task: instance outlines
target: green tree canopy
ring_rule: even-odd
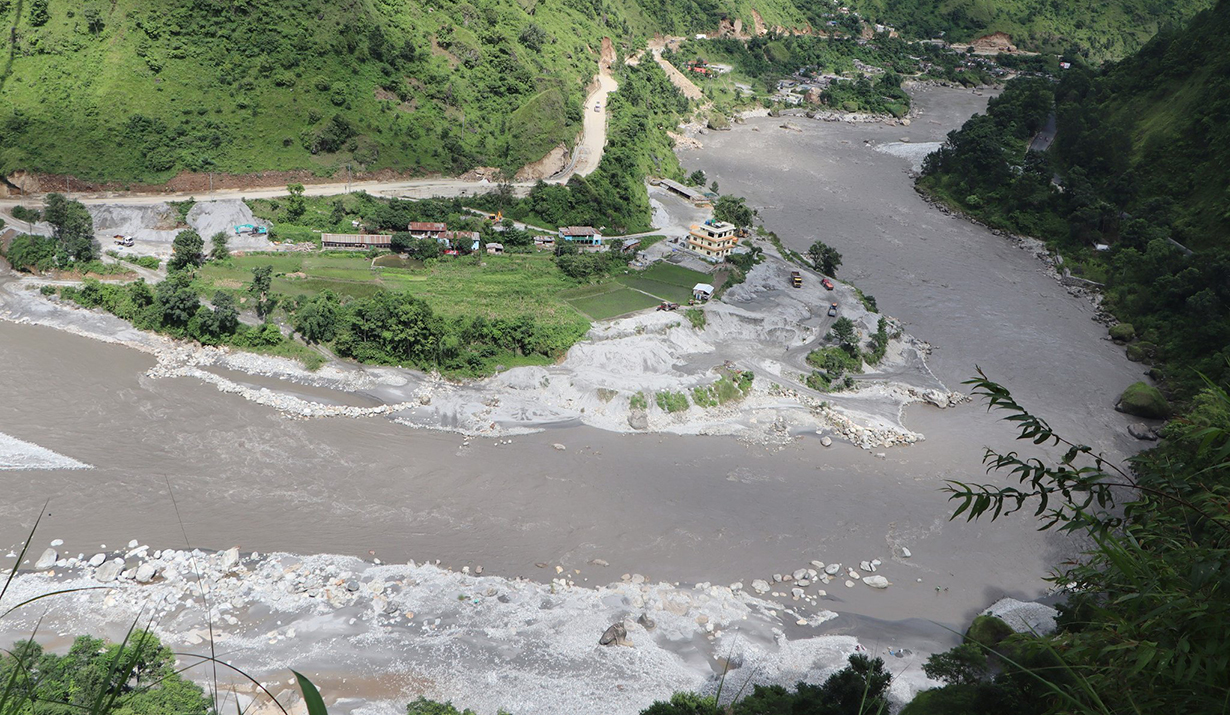
[[[835,276],[842,262],[842,255],[831,247],[821,241],[817,240],[807,249],[807,255],[812,261],[815,269],[826,275]]]
[[[195,230],[187,229],[177,233],[172,244],[172,255],[168,262],[168,268],[172,270],[179,270],[202,265],[204,261],[204,240]]]

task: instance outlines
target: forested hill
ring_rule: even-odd
[[[647,35],[709,33],[738,19],[744,28],[821,28],[843,16],[835,0],[241,0],[0,0],[0,26],[5,27],[5,61],[0,66],[0,176],[19,170],[71,175],[93,182],[161,183],[184,171],[245,173],[267,170],[308,170],[324,177],[350,164],[355,170],[458,174],[479,166],[496,166],[511,174],[561,143],[571,144],[581,127],[584,90],[597,68],[602,39],[609,36],[620,51],[641,47]],[[1023,44],[1059,47],[1081,42],[1095,55],[1112,54],[1151,33],[1164,19],[1183,16],[1206,0],[1129,0],[1062,2],[1047,0],[860,0],[868,18],[901,27],[907,36],[924,37],[946,28],[952,40],[1004,28]]]
[[[1065,76],[1056,94],[1060,130],[1054,148],[1059,162],[1067,169],[1081,168],[1111,203],[1137,215],[1164,212],[1177,240],[1193,248],[1225,247],[1230,229],[1230,0],[1222,0],[1217,7],[1196,17],[1185,29],[1163,31],[1137,54],[1100,72],[1081,67]]]
[[[851,0],[842,3],[877,21],[894,25],[909,33],[924,37],[943,37],[952,42],[966,42],[1000,30],[1011,36],[1015,44],[1026,49],[1056,53],[1079,47],[1092,60],[1119,59],[1137,50],[1158,31],[1168,25],[1180,25],[1198,12],[1211,6],[1214,0]]]
[[[1195,17],[1185,29],[1161,33],[1132,58],[1098,69],[1076,66],[1056,84],[1043,79],[1013,80],[983,115],[975,116],[926,162],[920,187],[997,227],[1043,238],[1067,257],[1066,267],[1078,275],[1105,284],[1106,307],[1132,328],[1123,329],[1130,359],[1156,364],[1177,394],[1192,395],[1207,379],[1230,380],[1230,241],[1230,0],[1221,0],[1216,7]],[[1058,135],[1048,152],[1028,151],[1031,138],[1055,111]]]
[[[389,168],[458,174],[476,166],[496,166],[512,172],[562,142],[571,143],[580,128],[584,88],[596,71],[603,36],[620,43],[655,32],[713,31],[722,17],[736,17],[753,26],[752,5],[743,0],[345,0],[0,0],[0,17],[11,62],[0,66],[0,172],[22,169],[74,174],[88,180],[163,181],[182,170],[246,172],[265,169],[313,169],[326,174],[349,162],[368,171]],[[788,0],[755,0],[765,22],[792,26],[806,23]]]

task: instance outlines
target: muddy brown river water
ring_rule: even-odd
[[[62,553],[91,552],[137,539],[144,544],[182,547],[184,540],[167,489],[172,487],[189,540],[199,548],[374,555],[388,562],[437,558],[454,567],[483,565],[488,574],[546,579],[555,574],[537,563],[576,568],[591,586],[634,572],[665,581],[728,583],[790,572],[814,559],[849,564],[878,557],[894,586],[884,591],[831,589],[824,606],[850,618],[830,622],[833,632],[907,619],[960,629],[975,612],[1004,594],[1033,599],[1045,590],[1041,577],[1073,546],[1023,517],[992,523],[949,522],[943,480],[980,478],[984,446],[1010,447],[1013,433],[975,403],[948,410],[911,406],[906,424],[928,437],[919,445],[889,450],[883,458],[841,443],[825,449],[814,436],[802,436],[783,448],[750,445],[733,438],[615,434],[578,426],[496,441],[407,428],[382,418],[295,420],[192,379],[149,379],[150,356],[42,327],[0,323],[0,431],[92,465],[89,471],[1,472],[0,544],[18,543],[45,500],[51,499],[41,534],[65,540]],[[918,94],[925,113],[909,127],[823,123],[791,118],[801,131],[780,129],[783,119],[762,118],[703,138],[707,146],[682,157],[687,168],[703,168],[725,191],[746,196],[787,245],[800,251],[820,237],[845,256],[840,274],[876,296],[880,309],[903,320],[912,334],[933,344],[932,369],[952,390],[979,365],[1057,427],[1113,455],[1135,448],[1112,401],[1141,371],[1107,341],[1088,304],[1066,293],[1031,256],[985,230],[932,210],[914,194],[906,160],[874,151],[863,142],[937,141],[986,102],[967,91],[931,89]],[[339,396],[337,404],[368,404],[369,397]],[[891,558],[900,545],[913,552],[910,559]]]

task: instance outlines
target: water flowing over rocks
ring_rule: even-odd
[[[360,651],[366,659],[387,648],[381,667],[402,675],[405,691],[373,712],[397,713],[418,693],[489,712],[501,707],[529,715],[560,712],[629,715],[678,689],[714,693],[718,685],[713,669],[686,656],[698,639],[712,658],[731,658],[733,678],[752,676],[764,683],[820,682],[860,646],[852,636],[825,635],[787,638],[787,628],[815,628],[839,616],[825,609],[802,612],[739,590],[703,582],[690,588],[631,578],[594,589],[578,585],[569,571],[545,584],[451,571],[432,564],[372,564],[352,557],[241,554],[237,548],[215,553],[140,547],[117,554],[95,567],[96,559],[70,558],[51,568],[18,576],[11,587],[14,598],[22,600],[60,589],[112,586],[52,597],[48,614],[18,611],[2,624],[17,633],[34,619],[63,632],[99,633],[105,624],[130,622],[138,613],[150,620],[156,633],[172,648],[200,648],[211,638],[230,660],[266,680],[288,677],[287,668],[327,670]],[[929,684],[917,659],[895,677],[891,697],[899,704]],[[577,690],[553,673],[585,671],[587,688]],[[801,603],[814,597],[797,584],[785,598]],[[752,588],[763,595],[769,585],[758,578]],[[819,572],[804,567],[796,584]],[[344,697],[345,684],[332,683],[339,691],[325,694]],[[613,659],[602,646],[619,646]],[[119,554],[138,552],[127,561]]]

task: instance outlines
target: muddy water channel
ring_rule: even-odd
[[[191,378],[153,379],[143,374],[154,362],[146,354],[45,328],[0,322],[0,431],[95,467],[89,470],[0,472],[0,546],[18,542],[46,499],[51,498],[38,544],[63,538],[62,554],[91,553],[137,540],[154,548],[186,546],[169,488],[192,547],[341,554],[393,563],[439,559],[451,568],[483,566],[486,575],[550,580],[560,565],[580,585],[599,586],[636,572],[653,581],[726,584],[790,573],[814,560],[852,564],[878,557],[892,586],[882,591],[831,584],[820,605],[839,617],[805,633],[847,633],[888,643],[943,641],[981,608],[1005,594],[1028,600],[1044,593],[1043,575],[1074,546],[1023,518],[975,524],[947,521],[951,508],[939,490],[947,479],[980,479],[983,447],[1010,447],[1013,433],[976,403],[945,410],[911,406],[905,419],[926,441],[876,454],[839,443],[825,449],[814,435],[801,435],[785,446],[752,445],[733,438],[611,433],[579,426],[496,440],[412,429],[381,418],[295,420]],[[1042,273],[1037,260],[989,232],[931,210],[913,191],[906,160],[876,151],[866,143],[939,141],[987,99],[957,90],[927,90],[919,95],[925,113],[909,127],[828,123],[764,118],[703,138],[707,146],[682,157],[730,192],[746,196],[788,246],[802,251],[817,237],[837,247],[845,259],[840,274],[877,297],[880,309],[904,321],[911,333],[935,346],[931,368],[952,390],[979,365],[1061,429],[1113,455],[1133,449],[1112,401],[1139,374],[1090,319],[1093,310]],[[287,391],[331,404],[369,406],[373,396]],[[252,386],[277,388],[276,379],[246,378]]]

